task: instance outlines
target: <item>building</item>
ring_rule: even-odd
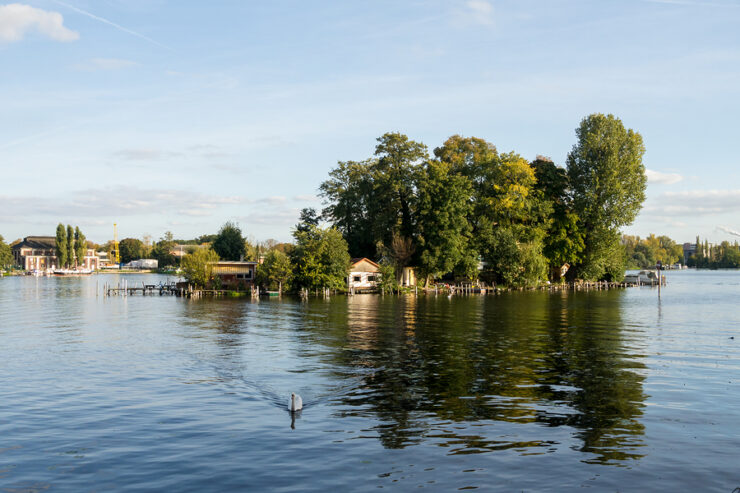
[[[62,268],[58,264],[56,253],[56,238],[47,236],[30,236],[24,238],[22,242],[12,246],[12,251],[16,264],[27,270],[44,270]],[[85,256],[82,262],[78,262],[77,266],[81,269],[96,270],[99,268],[99,261],[94,249],[88,248]]]
[[[353,291],[372,290],[376,290],[380,276],[380,266],[376,263],[366,258],[352,258],[348,275],[348,288]]]
[[[139,260],[134,260],[122,266],[127,269],[149,270],[158,269],[158,260],[154,259],[137,259]]]
[[[254,285],[257,262],[235,261],[219,261],[214,263],[212,273],[213,277],[219,279],[223,288],[246,288]]]
[[[685,266],[688,263],[688,259],[696,253],[697,249],[697,245],[692,243],[684,243],[683,246],[683,262]]]

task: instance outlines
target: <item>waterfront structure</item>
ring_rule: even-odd
[[[218,261],[213,264],[212,276],[219,279],[223,287],[251,287],[254,283],[257,262],[237,261]]]
[[[147,270],[152,269],[158,269],[158,260],[154,259],[138,259],[130,262],[122,267],[129,269]]]
[[[31,271],[36,270],[43,270],[61,268],[58,264],[56,253],[56,238],[51,236],[29,236],[24,238],[22,242],[12,246],[12,251],[15,261],[22,269]],[[88,270],[98,270],[99,266],[99,260],[94,249],[87,248],[85,257],[77,263],[77,268]]]
[[[400,286],[405,287],[409,287],[417,285],[416,268],[414,267],[403,267],[397,274],[397,280]]]
[[[378,286],[380,266],[376,263],[366,258],[353,258],[349,267],[348,280],[348,288],[353,291],[370,290],[375,290]]]

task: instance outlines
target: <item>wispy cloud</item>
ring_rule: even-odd
[[[76,12],[113,27],[125,33],[135,36],[159,47],[172,51],[174,51],[173,49],[149,37],[120,25],[102,17],[96,15],[88,11],[79,8],[58,0],[50,0],[53,2]]]
[[[667,173],[659,172],[654,170],[646,169],[645,173],[648,179],[649,183],[660,184],[664,184],[668,185],[677,183],[683,180],[683,176],[679,174],[673,173]]]
[[[60,13],[48,11],[22,4],[15,3],[0,6],[0,42],[16,42],[22,40],[28,31],[35,31],[55,41],[67,42],[79,39],[79,33],[66,28],[63,24],[63,17]]]

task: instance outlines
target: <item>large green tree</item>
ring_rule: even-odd
[[[212,277],[213,267],[215,263],[219,261],[219,257],[217,253],[210,248],[199,248],[192,253],[184,256],[182,260],[182,268],[183,274],[187,281],[196,286],[202,287],[206,286]]]
[[[294,231],[294,237],[297,244],[291,253],[292,261],[294,267],[293,278],[295,287],[313,289],[325,288],[340,289],[346,285],[346,279],[350,262],[347,244],[339,231],[334,228],[321,228],[313,225],[308,231]]]
[[[151,254],[153,258],[157,260],[159,268],[163,268],[169,266],[174,266],[176,263],[176,257],[172,253],[172,252],[176,245],[171,232],[167,231],[159,241],[154,243]]]
[[[67,251],[67,260],[66,267],[72,267],[78,264],[75,255],[74,230],[71,225],[67,225],[66,229]]]
[[[240,228],[234,222],[227,222],[221,227],[212,244],[212,248],[219,256],[222,260],[233,261],[238,261],[243,259],[246,253],[245,242]]]
[[[86,238],[82,232],[80,231],[79,227],[75,227],[75,252],[77,263],[81,265],[84,263],[84,259],[87,253],[87,242]]]
[[[62,268],[68,265],[67,248],[67,239],[66,230],[65,226],[61,223],[59,223],[56,229],[56,238],[55,242],[56,250],[57,261],[58,263],[57,267]]]
[[[452,271],[459,266],[464,266],[463,273],[469,277],[476,275],[477,257],[470,244],[472,230],[468,219],[472,211],[470,199],[472,192],[472,185],[466,177],[451,173],[451,164],[441,161],[434,160],[427,163],[419,173],[416,222],[419,248],[419,266],[427,278],[440,276]]]
[[[561,279],[561,269],[567,270],[572,265],[578,262],[584,248],[583,237],[578,216],[573,210],[567,173],[565,169],[557,166],[550,159],[539,156],[531,164],[537,180],[536,188],[552,209],[552,213],[546,223],[546,233],[543,240],[543,254],[547,259],[551,281],[556,281]]]
[[[645,149],[641,135],[633,130],[625,128],[621,120],[612,115],[594,114],[585,117],[576,131],[577,141],[567,159],[567,172],[573,196],[573,209],[579,218],[584,236],[584,249],[582,258],[573,271],[573,275],[587,279],[613,278],[623,276],[623,266],[618,263],[624,260],[624,251],[621,247],[619,229],[634,221],[644,201],[647,181],[642,160]]]
[[[264,262],[259,266],[256,276],[256,280],[258,284],[269,290],[277,290],[280,292],[290,289],[290,283],[293,273],[293,267],[288,256],[280,250],[272,249],[265,255]]]
[[[134,260],[141,259],[144,246],[141,240],[134,238],[125,238],[119,242],[119,250],[121,263],[128,263]]]
[[[376,243],[383,240],[381,236],[376,237],[374,231],[381,229],[374,227],[375,219],[372,215],[373,211],[379,207],[375,198],[374,170],[377,163],[376,158],[360,162],[349,161],[338,163],[337,167],[330,171],[328,179],[322,183],[319,190],[328,205],[321,211],[325,219],[331,221],[334,226],[341,231],[348,244],[349,250],[354,256],[373,258],[376,254]]]

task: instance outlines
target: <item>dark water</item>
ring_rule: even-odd
[[[186,300],[167,297],[96,297],[96,285],[115,278],[0,278],[0,491],[374,491],[378,489],[448,491],[477,488],[486,491],[568,491],[583,487],[599,491],[731,491],[740,485],[740,272],[668,272],[669,284],[659,300],[656,289],[560,294],[516,293],[493,297],[336,297],[329,300]],[[285,406],[291,391],[302,395],[306,409],[293,421]]]

